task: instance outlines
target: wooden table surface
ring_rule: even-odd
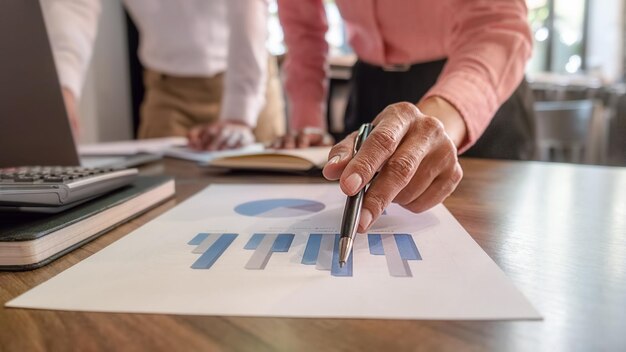
[[[210,183],[270,182],[281,183],[324,182],[318,178],[241,174],[225,176],[209,174],[186,162],[171,160],[149,166],[144,171],[148,173],[165,173],[177,177],[177,199],[171,200],[43,268],[34,271],[17,273],[0,272],[0,351],[63,350],[155,350],[174,351],[204,350],[264,351],[269,350],[294,351],[368,350],[377,351],[417,350],[432,351],[443,350],[622,351],[626,350],[626,169],[526,162],[511,162],[464,159],[462,163],[466,175],[457,191],[444,203],[472,236],[537,308],[544,317],[544,321],[484,321],[480,322],[446,321],[385,321],[381,320],[249,318],[67,312],[15,309],[4,309],[4,303],[75,264],[171,208]]]

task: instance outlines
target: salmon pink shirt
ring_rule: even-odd
[[[449,102],[460,112],[467,126],[468,135],[461,151],[465,150],[479,138],[500,106],[513,92],[522,80],[526,63],[532,52],[531,34],[527,21],[527,9],[524,0],[335,0],[345,22],[350,44],[361,61],[376,65],[412,64],[447,59],[447,63],[437,81],[424,98],[439,96]],[[285,68],[287,93],[290,103],[290,127],[298,131],[305,127],[325,127],[325,106],[327,90],[327,67],[328,45],[324,37],[328,27],[322,0],[278,0],[279,15],[284,31],[288,54]]]

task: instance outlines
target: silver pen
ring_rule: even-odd
[[[359,223],[363,199],[366,189],[365,185],[358,193],[353,196],[348,196],[346,202],[342,219],[339,246],[339,264],[341,268],[347,262],[352,250],[353,243]],[[363,143],[370,133],[373,127],[371,123],[366,123],[361,126],[355,139],[353,150],[353,158],[361,147]]]

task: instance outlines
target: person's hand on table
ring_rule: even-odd
[[[325,146],[329,146],[333,145],[334,141],[333,137],[324,130],[317,128],[305,128],[297,132],[291,132],[283,136],[276,139],[271,145],[272,148],[285,149],[303,148]]]
[[[427,210],[441,202],[453,192],[462,178],[463,173],[457,157],[457,149],[453,140],[462,141],[465,134],[464,122],[456,120],[441,120],[424,114],[412,103],[399,103],[388,106],[374,121],[374,128],[356,155],[351,157],[356,131],[331,149],[328,162],[323,171],[325,177],[330,180],[340,180],[340,186],[345,195],[353,196],[377,175],[368,188],[364,198],[358,232],[365,232],[391,202],[397,203],[410,211],[418,213]],[[431,104],[423,106],[425,110],[444,111]],[[454,134],[452,139],[445,130]]]
[[[72,91],[64,87],[62,89],[62,93],[66,110],[72,131],[73,135],[75,141],[78,141],[81,133],[80,121],[77,110],[77,104],[76,99]]]
[[[214,123],[199,126],[192,128],[188,134],[189,147],[196,150],[204,150],[213,151],[239,148],[251,144],[255,142],[255,137],[251,127],[244,123],[235,121],[219,121]]]

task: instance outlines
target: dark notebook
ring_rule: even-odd
[[[54,214],[20,213],[0,212],[0,270],[28,270],[40,267],[107,232],[111,229],[141,214],[156,205],[171,197],[175,193],[174,179],[164,176],[140,176],[133,184],[60,213]]]

